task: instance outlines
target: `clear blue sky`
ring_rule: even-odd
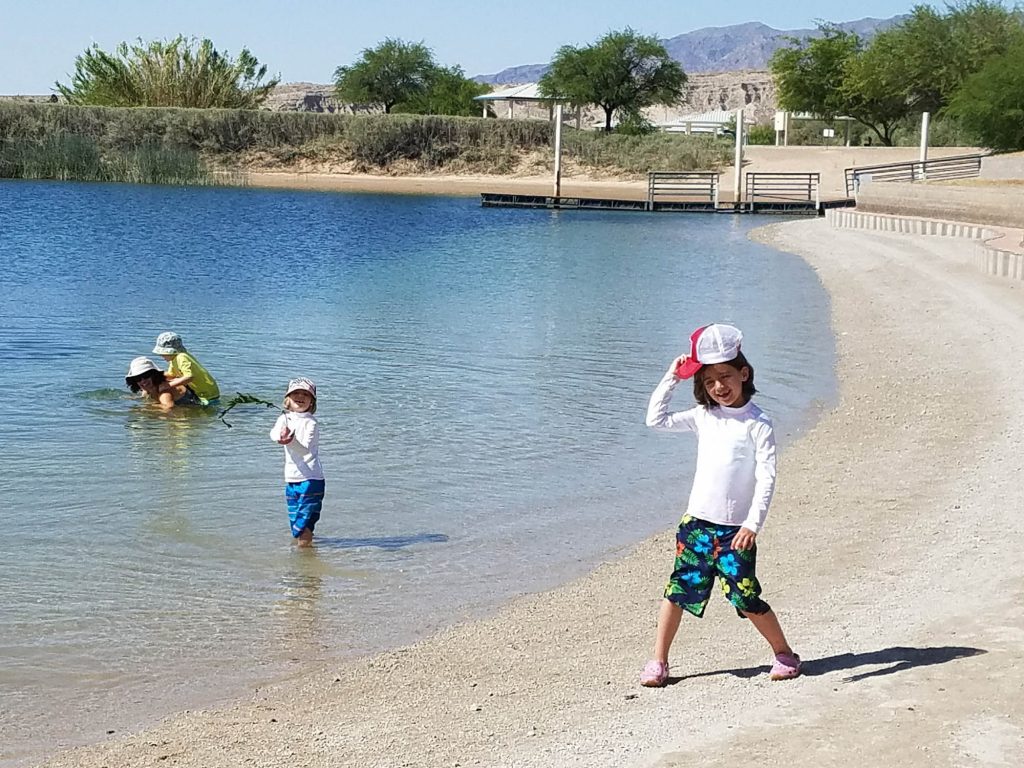
[[[460,64],[469,76],[492,73],[513,65],[546,63],[561,44],[588,44],[607,31],[628,26],[642,33],[666,38],[701,28],[757,21],[778,29],[813,28],[816,20],[849,21],[866,17],[885,18],[910,11],[914,0],[717,0],[522,0],[500,3],[489,0],[246,0],[0,0],[0,94],[44,94],[52,92],[54,81],[67,82],[76,57],[94,42],[109,51],[122,41],[165,39],[181,34],[211,39],[219,50],[234,54],[244,46],[284,81],[330,82],[335,67],[352,62],[362,50],[389,36],[427,43],[440,65]],[[946,7],[942,2],[930,2],[939,9]]]

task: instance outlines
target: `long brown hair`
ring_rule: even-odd
[[[754,369],[744,356],[742,352],[738,352],[736,357],[723,363],[740,371],[745,367],[749,372],[747,380],[742,383],[742,394],[744,398],[744,405],[757,392],[754,382]],[[693,377],[694,399],[700,404],[710,409],[717,408],[719,404],[708,394],[704,384],[704,372],[707,366],[702,366]]]
[[[157,386],[162,382],[166,382],[166,376],[164,372],[159,370],[148,370],[137,376],[127,383],[129,388],[133,393],[138,393],[140,390],[139,382],[145,379],[152,379]]]

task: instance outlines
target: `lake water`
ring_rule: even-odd
[[[479,615],[510,596],[544,588],[586,571],[651,533],[673,527],[687,494],[696,444],[685,436],[656,435],[642,424],[649,394],[694,327],[716,320],[741,326],[765,409],[773,414],[782,441],[808,426],[835,394],[827,294],[803,261],[746,240],[758,217],[481,209],[476,199],[3,181],[0,185],[0,458],[0,763],[135,727],[176,709],[212,703],[313,664],[417,639],[453,620]],[[176,330],[229,396],[239,391],[278,403],[288,378],[303,374],[317,381],[327,495],[314,553],[294,550],[283,503],[283,451],[267,437],[277,412],[258,405],[238,406],[226,418],[182,409],[165,416],[140,405],[123,387],[126,366],[165,330]],[[685,385],[678,390],[680,408],[691,400]]]

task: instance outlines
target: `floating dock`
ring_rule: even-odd
[[[652,203],[644,199],[623,199],[493,193],[481,193],[481,206],[486,207],[585,210],[663,212],[748,213],[819,216],[824,214],[825,209],[854,206],[854,201],[851,197],[819,201],[809,200],[757,200],[748,202],[688,201],[657,200]]]
[[[720,202],[720,173],[715,171],[648,172],[648,186],[646,198],[626,199],[494,193],[481,193],[482,207],[497,207],[664,212],[745,213],[770,213],[786,215],[823,215],[825,209],[852,206],[853,198],[822,200],[820,194],[820,174],[816,172],[747,173],[741,201]]]

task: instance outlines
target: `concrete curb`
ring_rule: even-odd
[[[833,228],[851,229],[967,239],[971,241],[973,263],[982,273],[1024,282],[1024,253],[1006,250],[988,245],[987,241],[1005,238],[1005,232],[983,225],[912,217],[860,212],[854,209],[830,209],[825,212],[826,219]]]

